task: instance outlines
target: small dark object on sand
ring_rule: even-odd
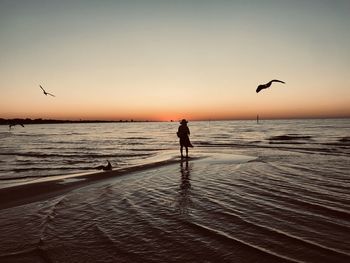
[[[95,169],[99,170],[103,170],[107,171],[108,170],[112,170],[112,166],[110,162],[107,160],[108,164],[106,166],[102,165],[95,167]]]

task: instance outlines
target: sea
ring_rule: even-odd
[[[0,126],[0,189],[26,184],[34,184],[43,179],[52,180],[61,176],[77,176],[96,172],[96,167],[110,161],[114,170],[140,167],[138,171],[101,181],[46,200],[0,210],[0,262],[350,262],[350,119],[291,119],[281,120],[203,121],[192,121],[188,123],[191,133],[190,138],[194,148],[189,149],[189,159],[180,159],[179,143],[176,134],[179,122],[76,123],[16,126],[10,130],[7,126]],[[142,167],[159,163],[151,169]]]

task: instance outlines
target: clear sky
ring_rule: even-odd
[[[214,1],[198,0],[140,0],[64,1],[0,0],[0,118],[114,119],[134,119],[165,120],[187,118],[191,120],[202,119],[226,119],[255,118],[257,114],[266,118],[311,117],[350,117],[350,0],[219,0]],[[257,94],[254,89],[259,85],[272,79],[284,80],[286,85],[277,83]],[[45,97],[39,87],[39,83],[56,97]]]

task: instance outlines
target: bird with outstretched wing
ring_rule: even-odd
[[[275,79],[268,82],[269,83],[259,85],[256,90],[256,93],[258,93],[262,90],[270,87],[273,82],[279,82],[285,84],[285,82],[280,80]]]
[[[39,85],[42,90],[45,96],[46,94],[46,96],[49,95],[54,97],[56,96],[52,94],[45,91],[45,89],[40,85]]]

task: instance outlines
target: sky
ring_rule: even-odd
[[[0,118],[104,119],[109,120],[131,119],[138,120],[175,120],[186,118],[190,120],[241,119],[268,118],[350,117],[350,0],[218,0],[214,1],[200,0],[152,0],[50,1],[28,0],[24,1],[0,0]],[[268,89],[255,93],[256,87],[272,79],[284,80],[286,84],[275,83]],[[45,96],[40,89],[40,85],[57,97]]]

